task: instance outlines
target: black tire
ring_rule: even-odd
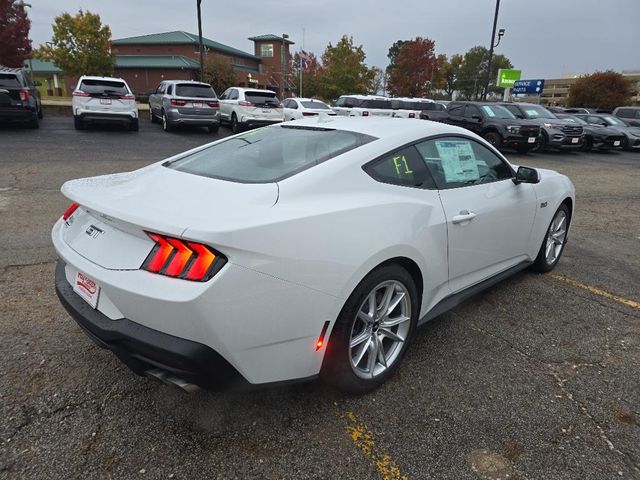
[[[149,106],[149,116],[151,123],[158,123],[158,120],[154,114],[152,109],[150,105]]]
[[[219,130],[219,124],[214,124],[216,125],[210,125],[208,128],[208,132],[213,134],[217,134]]]
[[[76,130],[83,130],[85,129],[85,125],[83,121],[80,117],[76,116],[74,116],[74,126]]]
[[[39,119],[42,119],[44,115],[43,116],[43,111],[42,106],[40,103],[38,106],[37,115]]]
[[[235,113],[233,113],[231,119],[231,129],[234,134],[240,133],[242,129],[240,124]]]
[[[337,319],[328,343],[321,374],[323,379],[344,392],[355,394],[362,394],[374,390],[387,380],[398,368],[415,333],[419,311],[419,296],[413,278],[404,268],[396,264],[388,264],[375,269],[364,278],[349,297],[342,309]],[[371,292],[380,284],[391,280],[402,283],[409,295],[409,303],[411,310],[408,330],[403,343],[396,347],[401,349],[393,361],[384,371],[370,378],[362,378],[355,373],[351,363],[350,348],[351,335],[359,310]]]
[[[494,147],[498,150],[502,145],[502,137],[498,132],[492,131],[491,131],[484,133],[483,138]]]
[[[163,109],[161,113],[162,119],[162,126],[164,131],[166,132],[170,132],[173,128],[166,115],[166,113]]]
[[[546,134],[542,133],[538,136],[538,138],[533,147],[531,151],[537,153],[539,153],[545,151],[547,147],[547,141]]]
[[[589,138],[587,135],[584,139],[583,146],[579,149],[584,152],[590,152],[593,148],[593,141],[590,136]]]
[[[129,125],[129,130],[132,131],[139,131],[139,121],[136,117],[135,119],[132,119]]]
[[[548,272],[554,269],[558,262],[563,252],[566,245],[566,233],[559,252],[553,261],[548,261],[546,254],[547,241],[551,233],[551,228],[560,212],[563,212],[565,216],[565,232],[568,230],[571,218],[570,217],[571,213],[567,205],[563,203],[554,214],[548,228],[537,256],[532,266],[532,270],[542,273]]]

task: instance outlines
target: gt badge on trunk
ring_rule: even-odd
[[[90,225],[85,232],[88,235],[93,238],[97,238],[97,237],[105,232],[101,229],[93,225]]]

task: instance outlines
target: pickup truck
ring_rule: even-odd
[[[486,102],[455,101],[449,104],[446,111],[423,111],[420,116],[421,119],[436,121],[463,127],[481,136],[496,148],[514,148],[520,153],[525,153],[533,149],[539,142],[540,127],[534,123],[524,120],[518,119],[505,108],[494,103]]]

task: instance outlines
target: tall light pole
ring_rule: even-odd
[[[285,82],[286,74],[285,57],[286,59],[285,50],[285,44],[286,40],[290,36],[284,33],[282,35],[281,58],[281,93],[280,98],[283,99],[285,94]]]
[[[204,82],[204,53],[202,37],[201,9],[201,0],[197,0],[197,14],[198,24],[199,46],[200,68],[200,81]]]
[[[489,86],[491,67],[493,54],[496,29],[498,17],[499,12],[500,0],[496,0],[496,5],[493,24],[490,46],[488,61],[487,71],[485,81],[485,85],[484,90],[482,96],[482,100],[486,100],[487,95]]]

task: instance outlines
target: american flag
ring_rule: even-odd
[[[300,60],[300,68],[302,69],[306,69],[308,65],[308,64],[311,60],[310,54],[304,51],[305,50],[300,50],[299,54]]]

